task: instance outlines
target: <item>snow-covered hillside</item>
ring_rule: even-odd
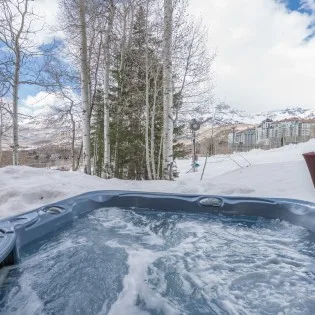
[[[36,149],[36,148],[48,145],[64,145],[70,143],[70,127],[66,126],[54,125],[47,123],[47,121],[38,118],[34,119],[25,119],[20,123],[19,130],[19,140],[21,149]],[[12,140],[12,136],[9,130],[3,140],[3,145],[4,149],[9,150],[11,145]]]
[[[215,125],[224,127],[228,127],[233,124],[238,124],[246,126],[251,125],[257,125],[266,118],[270,118],[274,120],[279,120],[296,117],[303,119],[315,118],[315,109],[291,108],[280,110],[276,110],[267,112],[251,113],[234,108],[226,104],[220,104],[217,108],[215,116]],[[65,145],[70,142],[70,126],[55,126],[46,122],[42,115],[33,119],[25,119],[21,121],[20,130],[20,148],[32,149],[47,145]],[[201,114],[189,112],[190,113],[183,113],[180,120],[188,126],[189,122],[192,118],[200,119],[202,121],[209,119],[204,125],[201,131],[207,133],[210,129],[211,122],[210,118],[214,115],[210,112]],[[8,137],[5,137],[3,145],[5,149],[10,149],[11,142],[11,138],[8,133]]]
[[[47,204],[89,191],[98,190],[122,190],[172,192],[195,194],[243,195],[247,196],[278,197],[294,198],[315,201],[315,191],[305,163],[301,154],[315,150],[315,139],[298,145],[291,145],[269,151],[255,150],[242,154],[215,156],[209,159],[206,168],[204,180],[200,182],[201,170],[204,162],[202,158],[200,170],[195,173],[187,173],[190,168],[190,160],[181,160],[177,162],[180,172],[180,177],[174,182],[160,181],[125,181],[116,179],[106,180],[76,172],[64,172],[26,167],[7,167],[0,169],[0,217],[4,217],[30,210],[42,205]]]
[[[267,118],[270,118],[274,120],[280,120],[297,117],[301,119],[315,119],[315,109],[305,109],[298,107],[285,109],[254,113],[250,113],[242,110],[239,110],[229,105],[223,103],[217,106],[215,116],[215,124],[220,125],[242,124],[251,125],[257,125]],[[213,115],[212,113],[192,113],[190,112],[183,116],[183,120],[188,121],[194,118],[202,120],[202,121],[207,119]],[[209,119],[209,125],[211,122]]]

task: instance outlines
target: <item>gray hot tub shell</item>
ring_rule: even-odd
[[[142,208],[165,211],[180,211],[194,213],[220,213],[226,215],[242,215],[284,220],[296,225],[302,226],[315,233],[315,203],[291,199],[233,197],[217,196],[152,193],[117,191],[97,191],[84,194],[49,205],[41,207],[32,211],[0,221],[0,266],[12,265],[19,261],[19,250],[25,245],[74,221],[77,217],[86,212],[105,207]]]

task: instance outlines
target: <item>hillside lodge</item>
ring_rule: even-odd
[[[241,131],[237,131],[234,127],[228,137],[228,143],[230,148],[236,148],[245,149],[249,148],[278,147],[288,144],[293,143],[305,142],[315,137],[315,119],[309,119],[305,120],[297,118],[286,119],[278,121],[274,121],[268,118],[256,127],[250,128]]]

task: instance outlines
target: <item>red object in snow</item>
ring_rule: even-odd
[[[314,187],[315,189],[315,152],[309,152],[311,153],[307,153],[303,154],[305,160],[308,167],[309,171],[310,172]]]

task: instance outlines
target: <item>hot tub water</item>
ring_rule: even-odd
[[[306,229],[276,220],[268,220],[245,217],[227,217],[220,215],[207,215],[128,209],[111,208],[96,210],[78,219],[70,227],[35,242],[22,249],[21,264],[8,268],[8,277],[0,287],[0,314],[152,314],[156,315],[167,314],[315,314],[315,236]]]

